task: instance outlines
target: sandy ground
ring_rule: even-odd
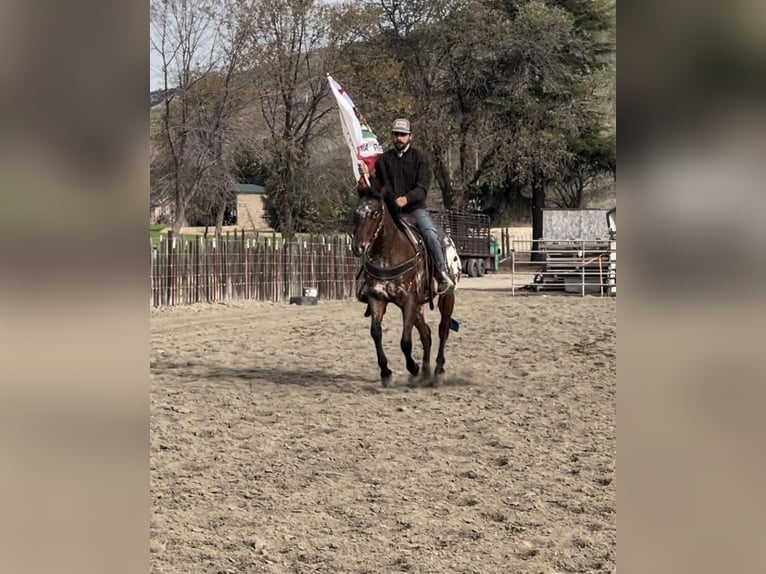
[[[437,388],[409,379],[399,347],[400,313],[391,307],[385,321],[385,347],[396,379],[392,388],[381,389],[368,320],[362,317],[363,306],[355,301],[322,301],[317,307],[244,302],[153,310],[151,316],[151,571],[155,573],[513,573],[614,572],[616,557],[615,432],[616,362],[616,299],[558,296],[511,296],[479,278],[461,283],[455,314],[461,329],[451,334],[447,350],[447,379]],[[439,313],[427,313],[435,334]]]

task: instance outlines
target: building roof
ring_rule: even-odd
[[[264,194],[266,190],[264,186],[252,184],[240,184],[236,184],[236,192],[239,194]]]

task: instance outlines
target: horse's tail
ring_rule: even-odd
[[[459,323],[451,316],[454,308],[455,294],[461,275],[461,261],[454,243],[450,236],[445,234],[443,241],[446,262],[451,277],[455,284],[454,288],[449,292],[439,297],[439,306],[442,313],[448,312],[449,329],[457,332],[459,329]]]

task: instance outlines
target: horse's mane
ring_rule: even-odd
[[[400,230],[404,231],[404,225],[401,219],[401,211],[388,187],[384,187],[381,189],[371,186],[367,187],[363,186],[358,186],[358,194],[360,199],[383,200],[396,225]]]

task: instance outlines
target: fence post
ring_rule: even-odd
[[[213,266],[212,257],[212,245],[208,237],[207,230],[204,235],[204,288],[205,302],[208,303],[212,301],[212,270]]]
[[[599,276],[599,280],[600,296],[603,297],[604,295],[604,280],[602,260],[602,254],[598,254]]]
[[[581,238],[581,249],[580,253],[581,261],[580,260],[581,268],[581,296],[584,297],[585,295],[585,270],[586,266],[585,261],[585,240]]]
[[[283,258],[283,272],[284,282],[282,292],[282,300],[289,300],[293,284],[292,245],[292,240],[290,241],[284,241],[282,246]]]
[[[273,282],[271,296],[272,301],[277,302],[278,282],[278,269],[277,258],[276,239],[276,235],[274,230],[272,233],[272,278]]]
[[[219,289],[219,270],[217,237],[214,235],[212,238],[212,264],[213,268],[212,279],[212,298],[213,302],[218,301]]]
[[[515,251],[510,249],[511,264],[511,268],[512,290],[512,296],[515,296],[515,280],[516,282],[515,273],[515,267],[516,263],[515,256]]]
[[[166,251],[167,255],[166,259],[167,263],[166,276],[166,290],[165,303],[168,305],[173,305],[172,295],[173,275],[173,263],[172,259],[174,238],[174,234],[172,230],[168,230],[168,237],[166,245]]]
[[[201,249],[200,245],[202,240],[201,237],[196,237],[194,242],[193,271],[194,293],[194,303],[200,303],[201,283],[200,279],[201,273],[200,257]]]
[[[156,293],[155,289],[156,275],[156,271],[155,267],[156,259],[154,244],[151,239],[149,239],[150,245],[150,305],[156,306]]]

